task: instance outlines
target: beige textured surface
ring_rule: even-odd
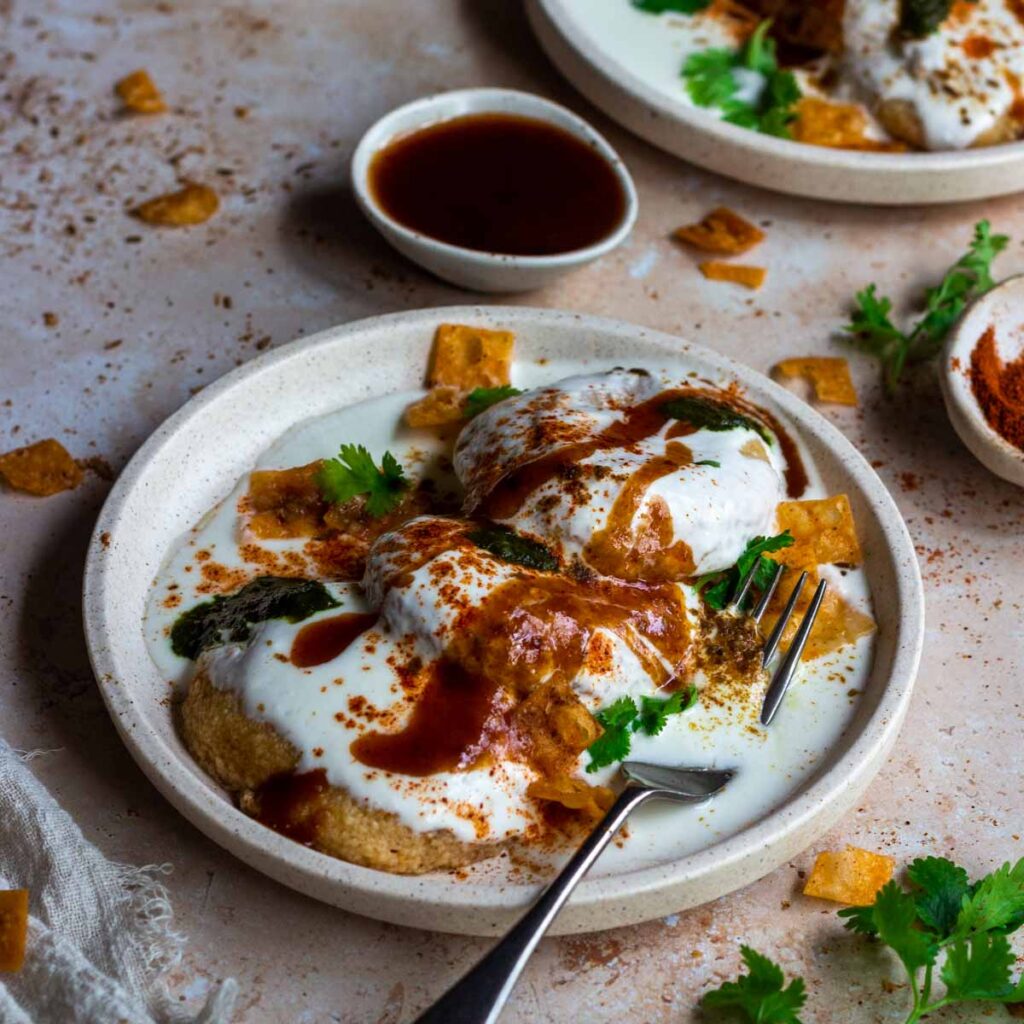
[[[465,300],[466,295],[429,279],[395,255],[359,217],[345,188],[346,161],[361,131],[389,107],[429,91],[479,83],[535,89],[593,118],[630,166],[640,191],[641,216],[631,243],[603,261],[521,301],[622,317],[690,336],[764,370],[782,356],[841,351],[831,336],[853,291],[873,278],[905,303],[962,251],[974,220],[983,215],[1016,237],[1000,273],[1024,271],[1024,210],[1016,198],[946,209],[874,210],[797,201],[735,185],[688,167],[636,141],[581,102],[544,63],[513,0],[417,0],[416,4],[282,2],[212,10],[213,5],[11,0],[0,5],[0,236],[4,286],[0,294],[0,449],[53,435],[78,456],[102,455],[116,471],[151,429],[201,385],[267,346],[364,314]],[[42,500],[0,493],[0,730],[15,747],[53,750],[32,767],[108,856],[138,862],[169,861],[179,924],[191,937],[186,965],[175,980],[185,1001],[198,997],[212,978],[238,977],[242,1024],[276,1020],[384,1024],[408,1021],[488,944],[375,924],[314,903],[272,883],[222,853],[162,802],[121,748],[89,674],[79,622],[80,569],[89,528],[109,485],[93,474],[79,490]],[[930,609],[925,658],[910,720],[893,757],[858,809],[829,838],[908,858],[922,852],[950,853],[976,873],[1024,852],[1021,666],[1024,661],[1024,503],[1022,492],[988,474],[963,448],[946,420],[933,373],[925,367],[896,403],[882,400],[871,363],[854,357],[862,407],[828,413],[876,465],[900,504],[920,551]],[[512,1024],[571,1021],[670,1024],[687,1021],[700,991],[736,969],[739,941],[749,941],[807,976],[812,992],[807,1022],[895,1020],[903,995],[881,990],[888,964],[845,936],[827,906],[796,895],[813,850],[766,880],[702,910],[615,932],[544,943],[505,1018]],[[768,225],[769,238],[748,260],[769,266],[768,283],[757,295],[700,279],[694,258],[666,236],[722,202]],[[207,226],[175,231],[144,226],[126,217],[124,207],[174,186],[177,174],[216,184],[223,208]],[[112,82],[140,65],[149,68],[173,112],[139,120],[117,117]]]

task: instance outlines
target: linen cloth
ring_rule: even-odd
[[[0,973],[0,1024],[228,1024],[238,988],[232,979],[222,983],[198,1015],[184,1013],[159,984],[160,976],[179,963],[185,939],[173,930],[172,909],[160,877],[170,871],[169,865],[128,866],[106,860],[25,764],[32,755],[19,754],[0,739],[0,889],[24,888],[30,890],[30,921],[26,962],[20,973]]]

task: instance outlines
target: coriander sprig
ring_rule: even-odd
[[[750,541],[734,566],[727,570],[707,574],[697,581],[697,589],[706,604],[716,610],[724,609],[737,585],[756,564],[753,587],[762,592],[770,585],[778,564],[761,556],[791,546],[794,542],[792,535],[787,531],[771,537],[757,536]]]
[[[602,735],[586,749],[591,759],[585,771],[592,772],[627,758],[631,750],[632,734],[638,732],[651,736],[657,736],[663,731],[669,717],[690,710],[699,700],[699,691],[692,685],[676,691],[666,699],[641,695],[639,707],[632,698],[627,696],[620,698],[607,707],[598,711],[595,717],[603,730]]]
[[[1014,980],[1011,973],[1015,960],[1007,936],[1024,925],[1024,858],[1013,865],[1007,863],[972,884],[966,871],[944,857],[929,857],[915,860],[907,870],[908,889],[891,880],[879,890],[872,905],[851,907],[838,911],[848,929],[881,942],[894,952],[906,971],[912,1003],[903,1024],[913,1024],[946,1007],[962,1003],[1014,1003],[1024,1001],[1024,977]],[[752,1024],[801,1024],[797,1014],[805,1000],[803,981],[797,977],[787,988],[781,968],[766,957],[745,946],[741,954],[750,973],[703,996],[703,1006],[735,1009]]]
[[[495,387],[487,388],[481,387],[473,389],[465,398],[462,411],[464,419],[472,419],[493,405],[506,399],[523,394],[522,390],[510,385],[503,385]]]
[[[632,5],[639,10],[647,13],[658,14],[669,12],[688,14],[694,14],[710,6],[711,0],[632,0]]]
[[[379,469],[368,451],[363,445],[344,444],[340,447],[339,456],[325,461],[318,472],[316,480],[321,493],[328,502],[340,504],[360,495],[366,495],[365,510],[373,518],[380,518],[394,509],[400,502],[409,485],[401,466],[390,452],[384,452]]]
[[[793,73],[780,68],[777,61],[775,43],[768,33],[772,21],[766,20],[760,23],[739,51],[722,48],[712,48],[691,54],[684,63],[682,74],[690,97],[697,106],[720,108],[725,121],[763,133],[789,138],[788,124],[796,118],[795,105],[801,97],[801,91]],[[757,101],[749,102],[737,98],[740,88],[740,80],[736,72],[757,72],[764,80]]]
[[[886,387],[890,394],[895,391],[907,364],[928,360],[937,356],[950,329],[970,302],[989,291],[996,283],[990,271],[995,258],[1009,243],[1008,235],[992,235],[990,223],[983,219],[975,225],[974,236],[968,251],[950,268],[937,286],[926,289],[924,296],[924,314],[908,333],[901,332],[891,321],[892,302],[889,298],[878,296],[874,282],[856,294],[856,303],[850,321],[842,327],[855,345],[878,358],[882,363]]]

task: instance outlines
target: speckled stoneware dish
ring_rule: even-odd
[[[1007,441],[987,422],[974,394],[970,378],[971,356],[979,340],[989,327],[993,327],[997,352],[1004,363],[1016,361],[1024,352],[1024,275],[1009,278],[972,304],[951,333],[945,347],[940,375],[940,381],[949,417],[960,438],[980,462],[997,475],[1024,488],[1024,451]]]
[[[992,197],[1024,190],[1024,142],[950,152],[873,153],[812,146],[769,136],[729,124],[685,102],[681,76],[653,71],[658,61],[648,40],[621,31],[601,29],[600,8],[611,3],[627,6],[630,0],[527,0],[528,15],[539,41],[559,70],[593,103],[630,130],[663,149],[690,162],[753,185],[802,196],[846,202],[891,205],[943,203]]]
[[[101,512],[88,556],[84,599],[88,645],[103,697],[127,747],[162,794],[211,839],[269,876],[322,900],[371,917],[412,926],[464,933],[495,934],[505,929],[537,892],[538,880],[510,874],[506,860],[485,862],[459,879],[453,875],[395,876],[332,859],[280,836],[242,814],[193,761],[177,736],[170,686],[148,656],[141,623],[152,581],[174,542],[235,484],[280,434],[305,419],[366,399],[421,387],[435,329],[441,322],[464,322],[516,332],[516,374],[555,379],[568,373],[626,365],[644,365],[739,382],[751,399],[777,413],[796,435],[828,490],[848,492],[859,527],[879,627],[871,667],[844,734],[815,767],[805,784],[764,817],[698,853],[665,859],[623,856],[596,867],[554,925],[562,933],[621,926],[706,902],[755,880],[807,847],[853,805],[883,762],[897,735],[910,698],[922,644],[923,596],[915,554],[900,515],[878,477],[846,439],[812,408],[763,376],[697,345],[627,323],[547,310],[469,306],[389,315],[338,327],[265,354],[206,388],[153,434],[122,473]],[[658,828],[672,828],[669,816],[658,819]]]

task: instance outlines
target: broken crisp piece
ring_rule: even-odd
[[[834,652],[873,632],[876,627],[873,619],[851,605],[832,588],[826,592],[803,653],[801,661],[810,661]],[[788,649],[809,606],[820,578],[816,571],[808,569],[808,578],[780,640],[782,650]],[[783,576],[762,619],[761,629],[764,636],[770,636],[799,578],[798,573],[789,573]]]
[[[207,186],[188,182],[181,190],[160,196],[142,203],[132,211],[133,215],[150,224],[165,226],[188,226],[201,224],[210,219],[219,208],[219,200],[216,193]]]
[[[404,412],[407,425],[415,428],[435,426],[464,421],[463,411],[465,392],[457,388],[444,386],[433,387],[425,397],[409,405]]]
[[[28,925],[29,897],[28,889],[0,890],[0,972],[14,972],[20,970],[24,961]]]
[[[873,904],[877,893],[892,877],[895,866],[894,858],[848,845],[843,851],[824,851],[818,854],[813,868],[802,891],[804,895],[831,900],[849,905],[866,906]]]
[[[478,388],[490,388],[509,384],[514,338],[513,332],[491,330],[458,324],[443,324],[438,327],[435,337],[433,360],[428,382],[433,387],[442,386],[468,391]]]
[[[710,280],[721,281],[739,284],[751,290],[758,290],[763,284],[767,275],[766,268],[713,261],[699,263],[699,268],[704,277]]]
[[[794,539],[794,544],[772,554],[776,560],[796,568],[810,568],[829,563],[855,567],[861,563],[862,556],[849,499],[844,493],[823,499],[781,502],[777,511],[778,527],[780,531],[788,530]]]
[[[119,80],[115,85],[115,91],[126,109],[134,113],[151,114],[166,112],[167,106],[162,95],[146,70],[140,69]]]
[[[260,539],[278,539],[316,536],[324,531],[324,516],[327,505],[316,481],[323,464],[323,459],[302,466],[278,470],[259,470],[251,472],[246,500],[252,514],[247,524],[247,531]]]
[[[871,151],[906,151],[907,145],[898,142],[872,139],[867,135],[868,122],[866,112],[859,105],[833,102],[817,97],[805,96],[796,105],[796,118],[789,127],[791,137],[798,142],[832,148]]]
[[[802,357],[782,360],[774,368],[779,375],[788,378],[802,377],[812,384],[816,398],[822,402],[853,406],[857,405],[857,394],[852,381],[848,362],[845,358],[825,357]]]
[[[743,253],[760,243],[765,237],[764,232],[738,214],[726,207],[718,207],[706,215],[700,222],[678,228],[674,233],[675,238],[703,251],[723,255],[735,255]]]
[[[564,776],[553,779],[538,779],[529,784],[527,795],[534,799],[557,803],[571,810],[578,811],[593,819],[601,818],[610,808],[614,800],[614,793],[605,786],[592,786],[582,780]]]
[[[51,438],[0,455],[0,474],[12,488],[38,496],[48,496],[77,487],[83,479],[83,471],[59,441]]]

